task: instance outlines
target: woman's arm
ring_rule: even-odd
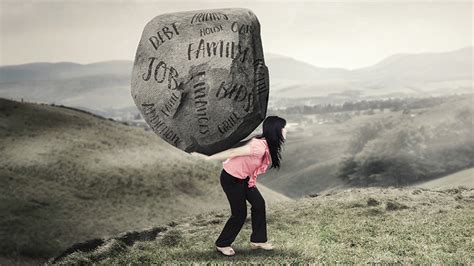
[[[251,155],[251,148],[249,144],[249,143],[239,147],[233,148],[231,148],[209,156],[195,152],[192,152],[191,155],[204,157],[203,158],[206,160],[225,160],[232,157],[241,156]]]
[[[251,150],[249,144],[247,143],[248,144],[235,148],[231,148],[212,155],[208,156],[208,160],[224,160],[228,158],[239,156],[251,155]]]

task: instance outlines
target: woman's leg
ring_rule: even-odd
[[[252,206],[251,207],[252,232],[250,239],[251,242],[258,243],[262,243],[267,242],[266,214],[265,201],[258,189],[255,185],[254,187],[249,188],[247,187],[246,193],[246,197]]]
[[[231,216],[227,221],[221,233],[218,238],[215,242],[216,246],[221,247],[225,247],[229,246],[233,242],[240,231],[245,221],[247,215],[246,194],[246,188],[247,184],[244,179],[241,179],[234,177],[223,170],[222,170],[220,178],[221,185],[229,201],[231,210]]]

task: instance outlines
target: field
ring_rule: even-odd
[[[127,244],[119,238],[105,239],[101,245],[81,251],[70,250],[59,259],[49,261],[64,264],[95,263],[100,265],[123,264],[176,263],[332,263],[431,263],[436,264],[459,263],[474,264],[473,251],[474,245],[472,241],[474,216],[474,189],[458,188],[446,190],[432,190],[420,188],[378,188],[350,189],[297,200],[270,207],[267,215],[269,240],[277,248],[271,251],[259,250],[250,250],[249,243],[251,228],[248,220],[232,245],[237,254],[232,257],[226,257],[215,250],[214,242],[228,216],[226,211],[218,211],[205,213],[180,219],[171,225],[153,228],[159,232],[156,237],[142,241],[131,241]]]
[[[472,151],[472,125],[469,132],[470,98],[447,101],[437,106],[410,110],[352,113],[348,112],[319,115],[289,115],[285,117],[291,126],[283,152],[282,168],[278,171],[270,169],[258,178],[258,185],[268,204],[270,236],[282,248],[270,257],[262,253],[249,253],[244,238],[235,242],[243,255],[238,261],[255,258],[259,261],[372,262],[471,262],[472,241],[466,243],[465,232],[472,237],[472,156],[468,156]],[[229,212],[227,200],[219,184],[220,162],[198,162],[187,154],[170,146],[152,132],[70,108],[30,103],[22,103],[0,99],[0,264],[38,264],[58,255],[77,243],[94,240],[104,245],[85,253],[70,254],[65,261],[129,262],[178,260],[187,255],[191,261],[219,261],[223,259],[213,252],[212,239],[218,235]],[[415,182],[404,188],[356,188],[339,177],[343,158],[349,156],[362,167],[372,155],[412,155],[417,159],[427,155],[434,167],[427,167],[440,175]],[[407,179],[424,172],[394,171]],[[413,239],[405,239],[406,234],[421,240],[426,246],[417,246]],[[380,205],[366,206],[369,197],[376,199]],[[450,187],[463,186],[456,190],[434,191]],[[249,234],[249,224],[243,229],[243,235]],[[426,219],[426,228],[416,223]],[[457,231],[447,236],[452,225]],[[442,239],[440,245],[432,241]],[[441,218],[442,224],[435,226]]]

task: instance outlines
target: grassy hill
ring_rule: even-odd
[[[422,108],[408,109],[380,117],[362,125],[355,135],[354,140],[349,147],[348,155],[341,168],[341,177],[356,185],[410,185],[417,182],[431,180],[451,174],[474,166],[474,139],[472,119],[474,115],[474,108],[472,104],[472,94],[448,99],[440,105]]]
[[[465,170],[460,171],[453,174],[442,177],[432,180],[424,182],[420,182],[413,185],[413,186],[432,189],[444,189],[451,188],[459,186],[462,186],[474,188],[474,168],[470,168]]]
[[[209,224],[214,232],[205,231],[208,240],[216,236],[229,212],[227,200],[219,184],[220,162],[197,162],[187,154],[171,146],[150,131],[102,118],[83,111],[57,106],[18,102],[0,99],[0,264],[27,263],[37,264],[55,256],[75,243],[87,241],[85,247],[100,243],[107,252],[108,238],[123,232],[116,240],[130,248],[134,239],[154,239],[163,232],[163,227],[174,227],[177,219],[199,220],[198,224]],[[355,160],[399,149],[391,140],[400,139],[413,146],[401,146],[403,152],[424,152],[428,146],[430,153],[439,155],[433,163],[440,167],[448,166],[455,170],[469,158],[458,152],[457,147],[471,147],[462,143],[473,143],[466,138],[453,138],[453,134],[466,137],[464,124],[457,129],[455,122],[465,122],[471,113],[470,98],[459,98],[437,106],[413,110],[353,115],[346,113],[301,116],[283,116],[290,122],[300,122],[296,129],[290,130],[283,151],[282,168],[278,171],[271,169],[259,177],[259,187],[267,202],[270,210],[274,208],[300,209],[297,203],[282,203],[290,200],[287,196],[295,198],[349,188],[337,175],[344,156],[353,146],[362,147],[353,153]],[[382,121],[401,131],[387,130],[382,134],[374,134],[372,139],[358,139],[353,137],[367,124],[372,125]],[[310,258],[315,254],[308,251],[301,255],[300,251],[321,243],[303,238],[310,246],[296,243],[290,245],[298,246],[288,258]],[[471,172],[450,177],[443,182],[469,187]],[[370,261],[366,253],[348,255],[339,253],[326,257],[318,255],[322,262],[337,256],[356,262],[358,258]],[[208,241],[190,257],[204,253],[203,259],[213,260],[216,254],[208,256],[206,248],[213,248]],[[270,217],[269,222],[285,229],[296,222],[284,219],[276,224]],[[430,142],[417,142],[418,127],[422,127]],[[347,215],[334,216],[333,219],[353,220],[352,208]],[[450,261],[448,255],[433,255],[436,261]],[[173,258],[177,254],[166,257],[152,257],[156,260]],[[407,218],[425,218],[412,213]],[[388,261],[396,261],[396,257],[387,255]],[[298,226],[298,232],[311,233]],[[284,231],[280,237],[284,238],[289,236]],[[413,131],[404,132],[406,125]],[[315,220],[321,214],[325,215],[329,213],[316,213]],[[331,220],[340,225],[345,221]],[[369,190],[352,190],[363,193]],[[438,206],[434,197],[433,206]],[[326,205],[334,209],[337,205]],[[190,230],[198,230],[191,225]]]
[[[283,147],[281,167],[280,171],[270,171],[258,178],[266,185],[279,192],[294,198],[313,193],[318,193],[336,188],[348,188],[347,179],[354,178],[354,185],[364,186],[366,180],[369,185],[392,185],[396,182],[409,184],[417,181],[437,178],[474,166],[474,136],[472,130],[472,116],[474,112],[472,105],[472,94],[445,99],[441,104],[429,107],[395,111],[387,110],[368,113],[345,112],[324,114],[292,115],[280,115],[289,121],[298,123],[297,127],[288,132],[287,140]],[[342,171],[346,179],[340,179]],[[344,170],[344,162],[349,166]]]
[[[212,211],[180,219],[171,224],[158,226],[139,232],[130,232],[105,239],[97,239],[75,245],[56,258],[52,258],[49,263],[69,264],[96,263],[102,265],[168,263],[319,263],[399,263],[406,264],[423,263],[438,264],[457,263],[470,264],[474,263],[473,248],[474,189],[460,187],[446,190],[433,190],[421,188],[375,188],[352,189],[324,194],[314,197],[308,197],[270,207],[267,212],[269,240],[277,247],[274,251],[251,250],[248,243],[251,232],[251,222],[247,221],[233,244],[236,254],[232,257],[225,257],[214,249],[214,242],[228,217],[228,213],[224,211]]]
[[[0,99],[0,264],[7,258],[49,258],[74,243],[131,230],[136,230],[162,223],[166,223],[183,216],[218,209],[228,208],[228,202],[218,180],[222,164],[218,162],[197,162],[188,154],[171,146],[153,133],[81,111],[68,108]],[[288,198],[259,185],[269,204]]]

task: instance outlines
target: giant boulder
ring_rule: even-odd
[[[254,131],[266,116],[269,91],[268,69],[265,65],[260,32],[260,24],[255,14],[248,9],[236,8],[204,10],[163,14],[156,17],[146,24],[137,49],[132,73],[131,94],[144,119],[154,132],[170,144],[187,152],[195,151],[209,155],[231,147]]]

